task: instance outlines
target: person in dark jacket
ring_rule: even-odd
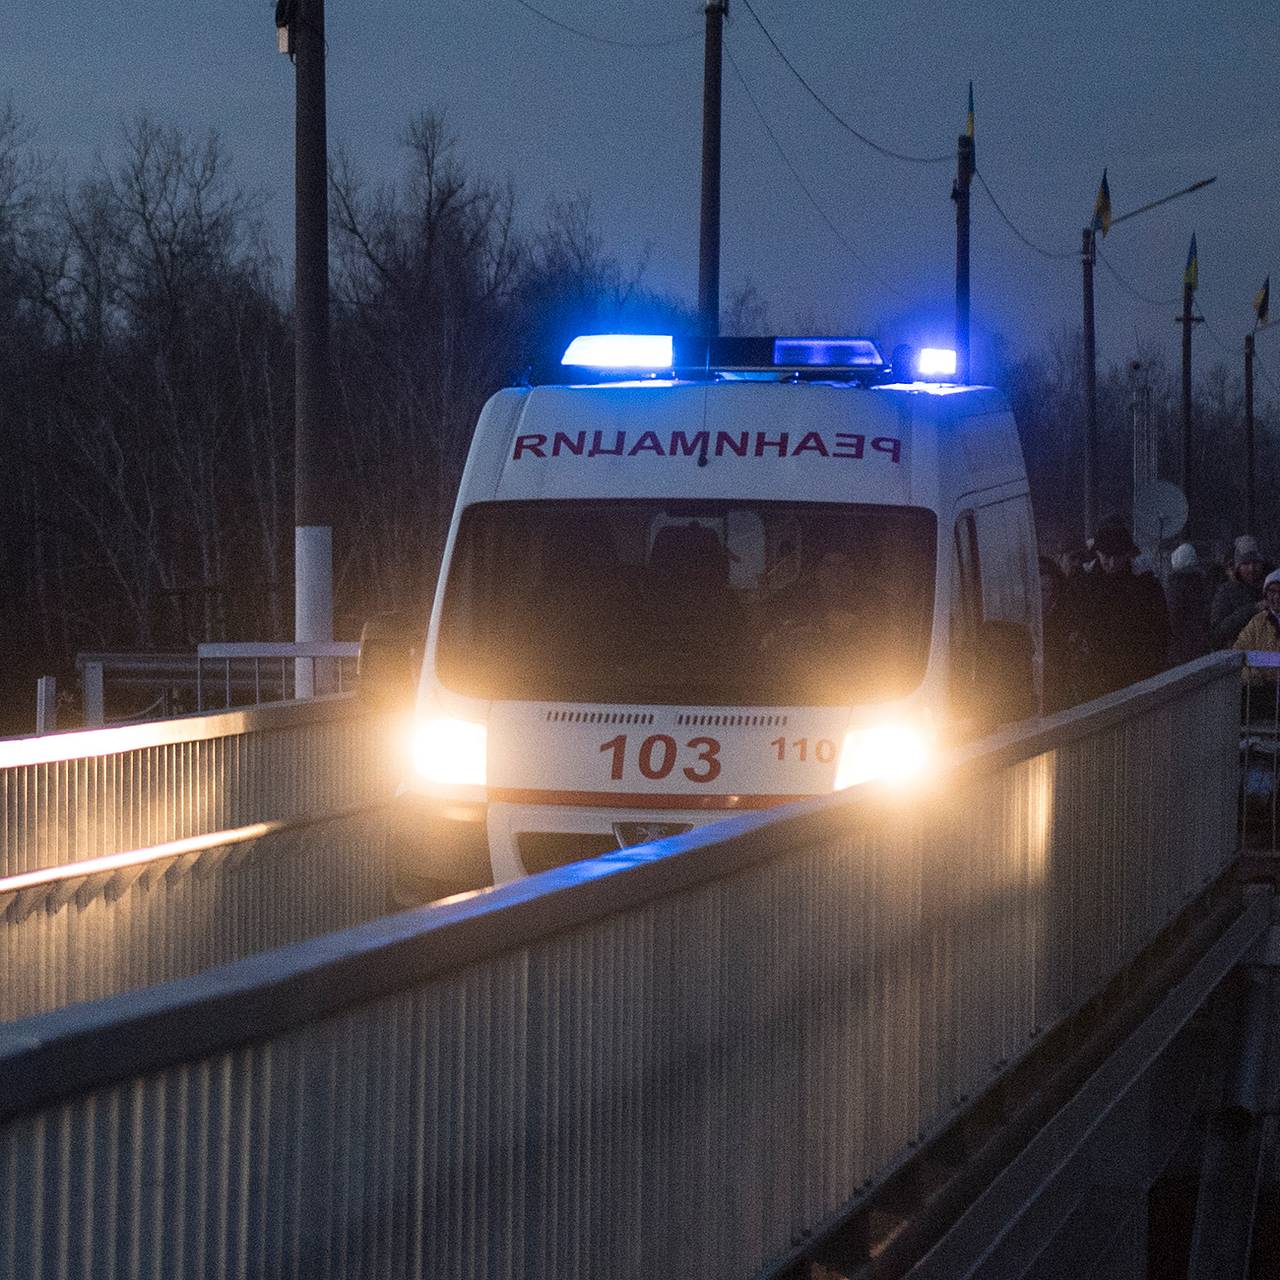
[[[1088,653],[1087,696],[1098,697],[1154,675],[1165,667],[1170,635],[1169,620],[1164,592],[1152,573],[1133,573],[1133,560],[1139,551],[1125,527],[1110,523],[1099,528],[1095,540],[1099,568],[1081,580],[1079,601],[1082,630]]]
[[[1039,572],[1043,635],[1043,710],[1047,716],[1075,705],[1081,700],[1083,662],[1082,646],[1076,609],[1074,585],[1051,557],[1040,555]]]
[[[1168,603],[1171,636],[1168,660],[1170,665],[1181,665],[1209,652],[1210,644],[1209,618],[1210,606],[1209,585],[1199,565],[1196,551],[1190,543],[1183,543],[1172,553],[1171,564],[1172,570],[1166,582],[1165,591]]]
[[[1214,649],[1230,648],[1243,627],[1257,610],[1262,599],[1262,583],[1266,573],[1265,561],[1252,539],[1238,541],[1232,570],[1228,580],[1220,585],[1213,597],[1210,620],[1211,641]]]

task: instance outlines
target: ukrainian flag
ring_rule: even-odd
[[[966,129],[966,136],[973,140],[975,134],[975,124],[974,105],[973,82],[970,80],[968,91],[968,107]]]
[[[1092,229],[1096,231],[1100,230],[1104,238],[1112,221],[1112,214],[1107,173],[1105,167],[1095,203],[1092,224]]]
[[[1194,232],[1190,243],[1184,275],[1184,286],[1194,292],[1198,286],[1198,262],[1196,237]]]
[[[1256,295],[1253,303],[1256,319],[1256,324],[1260,326],[1267,324],[1269,311],[1269,273],[1263,285]]]

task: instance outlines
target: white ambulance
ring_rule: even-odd
[[[726,817],[878,778],[910,778],[944,740],[1034,713],[1038,704],[1040,633],[1038,573],[1028,486],[1013,417],[995,389],[953,384],[953,354],[896,348],[891,366],[865,338],[674,340],[653,335],[588,335],[565,352],[574,383],[500,391],[483,408],[462,480],[426,641],[413,733],[411,777],[401,798],[396,845],[397,898],[417,901],[538,871]]]

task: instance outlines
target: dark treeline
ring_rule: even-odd
[[[1193,480],[1196,503],[1194,537],[1204,555],[1226,554],[1235,535],[1248,531],[1258,536],[1270,559],[1280,559],[1280,504],[1275,500],[1280,473],[1280,439],[1274,429],[1278,417],[1274,386],[1255,370],[1256,505],[1258,529],[1246,530],[1246,480],[1242,342],[1239,360],[1226,365],[1227,354],[1213,347],[1218,359],[1194,382],[1192,415]],[[1016,418],[1029,474],[1040,542],[1051,553],[1083,543],[1083,353],[1078,329],[1047,338],[1038,350],[1000,370],[998,379],[1009,397]],[[1133,444],[1135,411],[1153,425],[1159,477],[1180,485],[1183,458],[1180,366],[1155,353],[1139,352],[1132,361],[1100,366],[1098,381],[1099,457],[1099,516],[1117,513],[1129,521],[1134,481]],[[1210,340],[1202,328],[1195,339],[1202,344]]]
[[[289,275],[263,232],[260,200],[237,184],[217,139],[191,137],[143,118],[125,126],[117,151],[77,184],[57,182],[13,109],[0,114],[0,415],[4,431],[4,732],[29,730],[36,674],[68,674],[78,650],[191,650],[200,640],[289,638],[292,619],[292,344]],[[548,376],[572,333],[631,324],[684,332],[695,323],[687,304],[644,289],[643,265],[611,255],[583,197],[566,197],[533,217],[519,208],[517,191],[469,169],[439,119],[424,115],[407,128],[402,172],[388,182],[337,156],[331,182],[334,377],[332,458],[343,496],[335,521],[337,630],[351,638],[365,615],[394,607],[426,610],[472,426],[487,396],[506,383]],[[1079,524],[1079,344],[1068,334],[1000,373],[1014,400],[1045,540],[1070,542]],[[1219,367],[1199,382],[1197,411],[1204,493],[1213,495],[1211,537],[1239,533],[1243,499],[1239,378]],[[1105,509],[1126,509],[1130,484],[1127,370],[1114,368],[1100,379]],[[1175,476],[1180,459],[1176,371],[1149,360],[1144,370],[1162,432],[1163,468]],[[1280,458],[1260,412],[1263,537],[1274,548],[1280,531],[1270,503]],[[758,330],[765,321],[760,298],[745,286],[726,308],[725,331]]]
[[[11,109],[0,117],[0,415],[4,424],[4,681],[5,731],[29,729],[36,674],[70,674],[75,652],[90,650],[190,650],[202,639],[288,639],[292,624],[293,355],[288,271],[273,254],[260,221],[260,202],[236,184],[221,145],[140,119],[125,127],[118,152],[77,185],[58,185],[32,150],[22,122]],[[499,386],[549,372],[573,331],[629,321],[686,329],[691,313],[641,287],[642,271],[608,255],[585,198],[556,200],[537,218],[517,219],[516,192],[468,171],[438,119],[423,116],[406,130],[404,170],[394,182],[374,182],[345,157],[336,160],[331,184],[333,304],[333,467],[343,494],[335,519],[336,630],[349,638],[372,611],[427,607],[472,426],[485,399]]]

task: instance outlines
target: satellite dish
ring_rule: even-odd
[[[1142,546],[1158,546],[1174,538],[1181,532],[1187,520],[1188,506],[1184,493],[1175,485],[1165,481],[1155,480],[1144,483],[1135,492],[1133,506],[1134,539]]]

